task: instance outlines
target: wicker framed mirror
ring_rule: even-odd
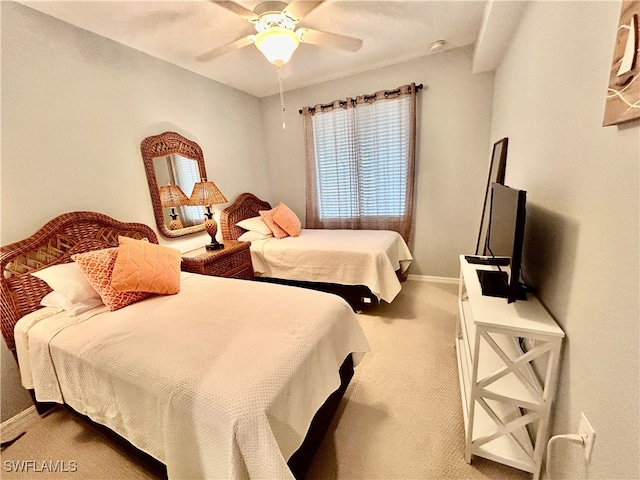
[[[204,231],[204,209],[200,206],[187,206],[188,197],[191,193],[194,183],[206,178],[206,170],[202,150],[198,144],[174,132],[165,132],[158,135],[145,138],[141,143],[141,152],[144,164],[157,227],[163,236],[173,238]]]

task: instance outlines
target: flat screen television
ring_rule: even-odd
[[[491,198],[489,216],[489,223],[486,236],[484,255],[495,257],[504,257],[508,259],[509,268],[502,269],[499,265],[496,270],[478,270],[478,275],[482,288],[483,295],[506,298],[509,304],[519,299],[526,299],[526,294],[520,283],[520,277],[526,210],[526,191],[516,189],[496,183],[491,183]]]

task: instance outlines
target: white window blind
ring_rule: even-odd
[[[315,158],[318,211],[321,220],[361,217],[401,217],[405,215],[408,178],[408,156],[410,137],[411,105],[409,96],[360,105],[355,108],[339,108],[313,115],[313,135]]]

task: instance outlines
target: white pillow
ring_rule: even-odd
[[[236,223],[236,227],[237,226],[245,230],[257,232],[266,235],[273,234],[272,230],[270,229],[264,221],[261,216],[257,216],[252,218],[246,219]]]
[[[63,295],[69,303],[76,303],[89,298],[99,296],[98,292],[93,288],[84,274],[79,265],[74,262],[54,265],[32,273],[31,274],[44,281],[55,291],[57,291]]]
[[[273,234],[267,234],[267,235],[254,231],[247,231],[238,237],[239,242],[240,241],[248,241],[250,242],[256,240],[260,240],[268,238],[273,238]]]
[[[48,294],[41,300],[40,305],[45,306],[60,308],[66,311],[71,318],[103,304],[101,297],[91,297],[76,303],[70,303],[59,291],[53,291]]]

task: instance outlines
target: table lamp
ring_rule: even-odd
[[[211,211],[210,206],[215,204],[226,203],[227,200],[214,183],[203,178],[202,181],[196,183],[189,199],[189,205],[194,206],[207,206],[207,211],[205,214],[205,228],[211,239],[211,243],[205,246],[207,250],[216,250],[224,248],[224,245],[220,243],[216,240],[217,224]]]
[[[180,188],[179,186],[170,183],[159,188],[160,199],[162,207],[171,208],[170,216],[172,220],[170,221],[169,228],[171,230],[177,230],[183,228],[183,225],[175,211],[175,207],[183,206],[188,204],[189,199]]]

